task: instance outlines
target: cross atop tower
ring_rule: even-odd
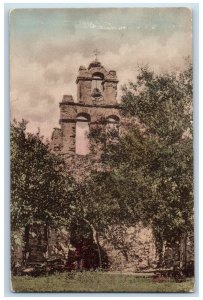
[[[95,56],[95,61],[97,61],[98,55],[99,53],[100,55],[100,51],[96,48],[93,52]]]

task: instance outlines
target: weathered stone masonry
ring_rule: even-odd
[[[76,80],[77,88],[77,98],[76,102],[71,95],[64,95],[61,103],[59,104],[60,108],[60,118],[59,123],[62,128],[55,128],[52,135],[51,149],[67,157],[75,155],[76,149],[75,145],[76,143],[76,125],[77,121],[89,122],[88,123],[90,127],[102,118],[114,120],[118,122],[121,118],[120,114],[121,108],[117,102],[116,98],[117,94],[117,86],[118,82],[116,72],[111,70],[108,73],[98,60],[89,64],[88,70],[82,66],[79,69],[79,73]]]

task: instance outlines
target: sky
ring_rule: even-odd
[[[121,96],[121,86],[131,80],[136,81],[137,66],[148,64],[155,72],[179,71],[184,68],[185,58],[192,55],[192,12],[187,8],[111,8],[105,9],[16,9],[11,11],[10,16],[10,99],[11,119],[15,118],[20,121],[24,117],[28,122],[28,131],[37,132],[39,127],[41,132],[46,138],[50,138],[54,127],[59,127],[59,104],[64,94],[72,94],[76,102],[76,79],[79,66],[83,65],[87,67],[91,61],[95,59],[93,51],[97,48],[100,52],[98,59],[107,70],[116,70],[119,82],[118,102]]]

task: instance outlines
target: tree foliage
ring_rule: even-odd
[[[51,224],[65,222],[69,216],[69,205],[74,200],[73,193],[75,186],[74,180],[69,174],[65,173],[65,165],[62,159],[51,153],[50,153],[48,143],[44,143],[43,139],[40,135],[40,131],[36,134],[27,133],[26,128],[27,122],[23,119],[22,122],[12,122],[11,127],[10,148],[11,162],[11,226],[12,230],[17,230],[25,225],[34,221],[42,221]]]
[[[104,190],[108,189],[108,198],[114,199],[116,204],[120,208],[111,216],[130,224],[141,221],[145,224],[151,224],[157,241],[157,247],[161,249],[164,241],[172,243],[176,240],[180,240],[183,235],[193,232],[193,154],[192,131],[192,69],[191,64],[187,62],[187,67],[182,73],[176,73],[156,74],[147,67],[140,68],[136,83],[131,82],[123,88],[122,104],[124,117],[131,120],[130,124],[116,142],[105,147],[106,151],[102,157],[104,164],[110,166],[109,178],[111,179]],[[94,129],[93,136],[98,133]],[[97,143],[99,138],[97,135]]]

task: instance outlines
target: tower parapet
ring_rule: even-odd
[[[116,99],[117,95],[117,88],[118,80],[116,75],[116,71],[110,70],[109,72],[102,66],[100,62],[95,60],[89,64],[87,70],[84,66],[80,66],[78,75],[76,80],[77,88],[77,102],[80,103],[90,104],[94,103],[96,105],[115,104],[117,103]]]

